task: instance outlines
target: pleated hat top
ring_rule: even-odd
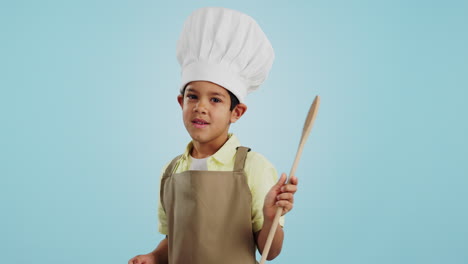
[[[245,102],[247,94],[259,88],[267,77],[274,61],[274,51],[270,42],[256,21],[248,15],[231,9],[216,7],[208,7],[195,10],[185,22],[177,44],[177,58],[181,67],[182,81],[180,87],[181,92],[190,81],[207,81],[215,83],[232,92],[241,102]]]

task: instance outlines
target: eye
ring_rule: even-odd
[[[213,102],[218,103],[223,102],[218,98],[215,97],[210,100]]]
[[[197,99],[197,96],[193,94],[187,94],[187,96],[185,96],[189,99],[193,99],[191,100],[196,99]]]

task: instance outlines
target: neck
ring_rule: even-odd
[[[212,155],[218,151],[224,144],[228,139],[228,135],[226,133],[226,136],[220,138],[214,142],[210,142],[204,143],[194,140],[192,141],[193,145],[193,147],[191,151],[191,156],[197,159],[201,159],[206,158]]]

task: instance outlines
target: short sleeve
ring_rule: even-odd
[[[249,152],[246,160],[245,167],[244,166],[248,183],[252,196],[252,206],[251,210],[252,214],[252,226],[253,232],[257,232],[262,229],[264,220],[263,215],[263,208],[266,195],[274,184],[278,181],[278,173],[274,167],[265,157],[258,153],[254,152]],[[280,226],[284,226],[284,216],[281,216],[279,222]]]
[[[168,235],[168,231],[167,220],[166,214],[162,206],[160,198],[158,194],[159,200],[158,198],[158,232],[162,233],[160,234]],[[167,167],[168,167],[170,163],[167,163],[163,168],[160,175],[160,181],[159,179],[160,185],[159,189],[160,188],[162,187],[161,184],[161,180]],[[157,193],[159,194],[160,192]]]

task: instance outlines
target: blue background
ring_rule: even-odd
[[[270,263],[381,263],[468,263],[468,127],[467,123],[468,53],[468,3],[464,1],[103,1],[3,1],[0,5],[0,87],[1,263],[126,263],[132,256],[152,251],[163,237],[157,231],[157,207],[160,170],[165,163],[181,152],[190,139],[184,128],[176,98],[180,77],[180,69],[175,57],[175,46],[185,18],[197,7],[222,6],[245,12],[256,19],[272,42],[277,56],[270,76],[261,88],[247,99],[248,111],[240,121],[231,127],[244,144],[265,155],[280,171],[289,172],[296,150],[305,116],[315,95],[321,95],[321,106],[297,172],[301,182],[294,209],[286,218],[286,236],[282,254]]]

